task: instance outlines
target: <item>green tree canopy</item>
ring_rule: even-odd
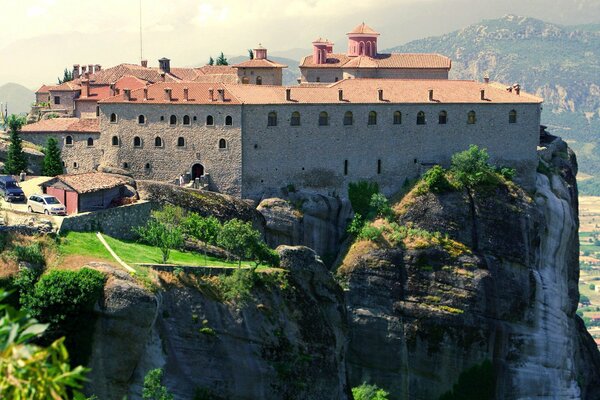
[[[25,117],[12,114],[7,118],[7,122],[10,132],[10,143],[8,147],[7,156],[5,164],[5,173],[15,175],[27,170],[27,158],[24,152],[23,153],[22,142],[19,133],[23,125],[25,125],[26,121]]]
[[[456,181],[463,187],[470,190],[479,185],[485,185],[497,182],[497,178],[494,167],[489,162],[489,156],[486,149],[481,149],[475,145],[471,145],[468,150],[454,154],[451,163],[451,171]]]
[[[249,59],[252,60],[254,59],[254,54],[252,49],[248,49],[248,51]]]
[[[163,370],[159,368],[150,370],[145,376],[144,379],[142,395],[143,400],[173,400],[173,396],[162,383]]]
[[[262,240],[259,232],[252,227],[251,223],[242,221],[237,219],[232,219],[223,224],[217,241],[220,246],[235,256],[238,260],[240,267],[242,259],[249,259],[254,256],[254,252],[257,247],[257,243],[260,243]]]
[[[214,65],[214,60],[212,56],[209,58],[208,65],[212,65],[210,66]]]
[[[352,206],[354,213],[366,217],[369,213],[371,200],[374,194],[379,193],[379,188],[377,182],[359,181],[355,183],[349,183],[348,188],[348,196]]]
[[[45,153],[42,168],[42,175],[49,176],[55,176],[63,174],[64,170],[61,158],[61,152],[56,139],[52,137],[50,137],[47,142],[44,152]]]
[[[221,53],[217,59],[216,61],[216,65],[222,66],[226,66],[229,65],[228,62],[227,58],[225,57],[223,52],[221,52]]]
[[[357,387],[352,388],[352,394],[355,400],[388,400],[389,393],[375,385],[368,385],[367,383],[363,383],[363,384]]]
[[[62,80],[59,76],[58,80],[58,84],[60,84],[71,81],[73,80],[73,76],[72,72],[65,68]]]

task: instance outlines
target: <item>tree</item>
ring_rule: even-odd
[[[361,181],[354,183],[349,183],[348,188],[348,196],[355,214],[359,214],[363,216],[368,216],[370,209],[370,203],[373,195],[379,192],[379,188],[376,182]]]
[[[223,248],[238,258],[238,266],[241,266],[242,259],[249,259],[253,258],[257,243],[261,241],[260,233],[252,227],[251,223],[242,221],[237,219],[233,219],[226,222],[223,226],[219,234],[217,242]]]
[[[208,65],[212,65],[210,66],[214,65],[214,58],[213,60],[212,56],[209,58]]]
[[[454,178],[460,185],[468,190],[471,190],[478,186],[492,184],[497,182],[497,178],[494,167],[489,162],[489,156],[486,149],[480,149],[475,145],[471,145],[468,150],[454,154],[452,158],[450,171],[452,172]]]
[[[46,147],[44,153],[45,153],[42,168],[42,175],[49,176],[55,176],[63,174],[64,171],[63,166],[61,159],[61,152],[56,139],[52,137],[48,139]]]
[[[219,220],[215,216],[203,217],[196,213],[189,213],[183,223],[183,229],[186,234],[210,245],[217,245],[217,239],[222,226]]]
[[[19,116],[13,114],[8,117],[7,122],[10,132],[10,143],[8,147],[7,156],[4,169],[6,174],[15,175],[27,170],[27,158],[22,147],[22,141],[20,137],[19,132],[26,121],[25,117]]]
[[[85,378],[86,369],[81,366],[71,369],[67,350],[64,344],[64,338],[57,339],[47,347],[42,347],[31,343],[32,340],[39,339],[49,326],[45,324],[39,324],[37,320],[30,318],[25,312],[16,310],[8,305],[0,304],[0,370],[0,391],[2,398],[11,399],[28,399],[33,400],[83,398],[82,394],[78,392]],[[8,293],[0,289],[0,301],[6,300]]]
[[[163,370],[159,368],[151,370],[145,375],[144,380],[142,396],[143,400],[173,400],[173,395],[167,391],[166,386],[162,385]]]
[[[71,81],[73,80],[73,76],[72,72],[65,68],[63,76],[63,78],[58,78],[58,84],[60,84]]]
[[[375,385],[368,385],[367,383],[363,383],[363,384],[357,387],[352,388],[352,395],[355,400],[388,400],[389,393]]]
[[[222,66],[226,66],[229,65],[228,62],[227,58],[225,57],[223,52],[221,52],[221,53],[217,59],[216,61],[216,65]]]
[[[248,51],[249,59],[252,60],[254,59],[254,54],[252,49],[248,49]]]
[[[183,244],[183,236],[180,228],[172,225],[168,225],[153,218],[152,217],[144,227],[136,228],[133,229],[140,237],[142,241],[156,247],[160,248],[162,255],[162,262],[166,263],[168,260],[172,249],[180,248]]]

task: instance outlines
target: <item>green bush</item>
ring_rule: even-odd
[[[375,385],[368,385],[367,383],[363,383],[363,384],[357,387],[352,388],[352,393],[354,400],[388,400],[389,393]]]
[[[222,228],[220,221],[215,216],[203,217],[196,213],[189,213],[182,223],[184,233],[201,241],[211,245],[217,245],[218,236]]]
[[[498,172],[503,178],[509,181],[512,181],[516,175],[516,170],[513,168],[503,167],[499,169]]]
[[[13,246],[13,252],[17,260],[30,263],[39,266],[43,266],[45,263],[45,259],[42,253],[42,249],[40,243],[33,243],[26,246],[17,245]]]
[[[384,228],[377,228],[370,224],[368,224],[363,227],[358,236],[358,238],[362,240],[377,241],[381,239],[384,231]]]
[[[224,300],[231,301],[243,304],[251,299],[252,289],[254,288],[256,281],[256,272],[249,269],[237,269],[230,275],[223,275],[219,276],[219,288]]]
[[[350,235],[357,236],[359,235],[361,231],[365,224],[365,221],[361,215],[362,214],[355,213],[350,223],[348,224],[347,231]]]
[[[427,192],[440,193],[446,192],[452,190],[453,188],[446,176],[446,170],[439,165],[435,165],[427,171],[426,171],[421,180],[422,182],[421,186],[419,186],[419,194],[423,194]]]
[[[450,170],[455,181],[463,188],[472,189],[478,186],[485,186],[499,184],[499,179],[495,172],[494,168],[489,162],[489,155],[485,149],[481,149],[477,146],[471,145],[468,150],[454,154],[452,158]]]
[[[234,255],[237,259],[240,266],[243,259],[247,259],[258,260],[257,250],[263,259],[266,254],[263,247],[264,243],[259,232],[253,228],[251,222],[244,222],[237,219],[233,219],[226,222],[219,233],[217,240],[218,245]]]
[[[159,368],[150,370],[145,376],[144,379],[142,395],[143,400],[173,400],[173,396],[162,383],[163,370]]]
[[[23,308],[33,316],[43,321],[57,324],[87,311],[91,311],[102,292],[104,284],[104,276],[101,272],[87,268],[77,271],[63,270],[54,270],[42,276],[33,286],[33,290],[26,291],[21,293],[21,303]]]
[[[370,207],[370,203],[373,195],[379,193],[379,187],[376,182],[360,181],[355,183],[349,183],[348,188],[348,196],[353,210],[355,214],[359,214],[365,216],[369,215]]]
[[[383,194],[379,193],[374,193],[371,197],[369,204],[369,218],[374,218],[378,217],[383,218],[390,218],[393,216],[393,212],[390,206],[387,198]]]

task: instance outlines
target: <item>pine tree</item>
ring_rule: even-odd
[[[65,68],[63,76],[63,78],[58,78],[58,84],[60,84],[74,80],[73,79],[73,73],[66,68]]]
[[[209,58],[208,65],[212,65],[210,66],[214,65],[214,58],[213,60],[212,56]]]
[[[55,176],[63,174],[64,171],[61,159],[61,152],[56,139],[52,137],[48,139],[43,162],[42,171],[42,175],[47,176]]]
[[[252,60],[254,59],[254,54],[252,49],[248,49],[249,59]]]
[[[27,158],[22,148],[22,141],[20,137],[19,132],[26,121],[25,117],[19,116],[12,114],[7,119],[7,124],[10,130],[10,143],[8,147],[7,155],[4,170],[5,174],[17,175],[27,170]]]
[[[224,55],[222,51],[219,57],[218,57],[216,61],[216,65],[226,66],[228,65],[228,61],[226,57]]]

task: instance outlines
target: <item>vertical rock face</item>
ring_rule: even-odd
[[[595,399],[600,398],[600,356],[582,322],[575,313],[578,300],[578,237],[577,196],[574,178],[576,167],[574,156],[560,139],[548,138],[541,156],[549,175],[538,174],[536,192],[532,195],[514,187],[501,187],[490,193],[478,193],[474,200],[474,213],[470,212],[468,198],[459,192],[436,196],[430,194],[407,200],[399,223],[443,234],[467,246],[467,250],[445,246],[385,246],[357,244],[351,250],[342,269],[348,280],[347,303],[350,319],[350,339],[348,357],[350,383],[354,385],[366,380],[378,384],[391,392],[394,399],[435,399],[452,388],[466,370],[492,362],[489,376],[475,377],[480,382],[489,380],[495,397],[501,399]]]

